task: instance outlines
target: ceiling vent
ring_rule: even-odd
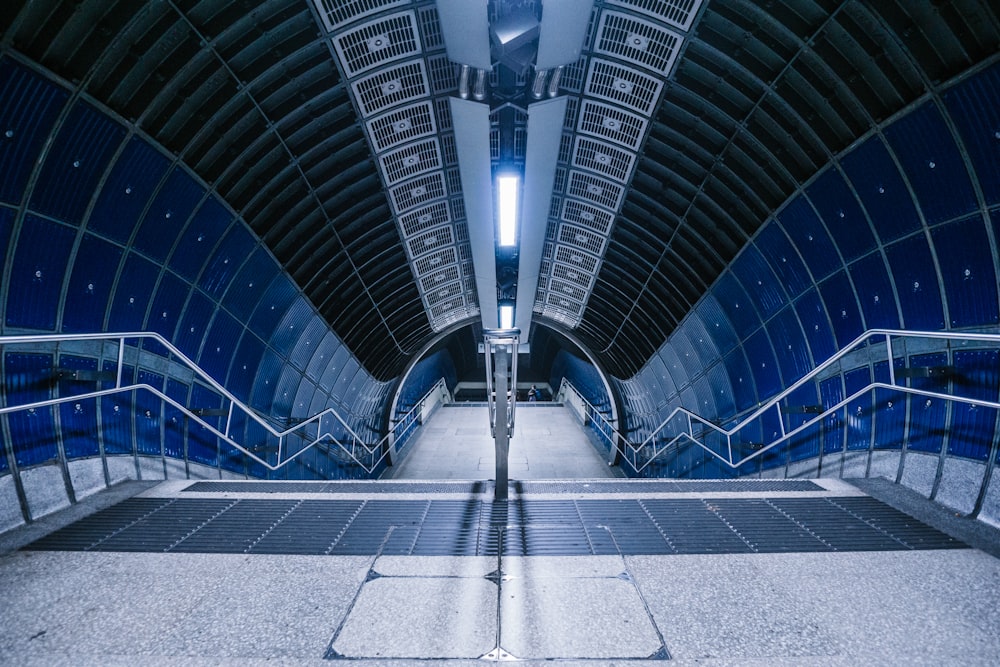
[[[436,138],[408,144],[400,148],[384,154],[379,157],[379,162],[388,185],[393,185],[410,177],[433,170],[443,168],[438,142]]]
[[[431,231],[411,237],[407,242],[407,248],[409,249],[411,257],[418,257],[429,252],[435,251],[444,246],[452,246],[455,242],[452,226],[444,225]]]
[[[574,146],[572,165],[596,171],[623,183],[627,183],[630,177],[636,154],[613,147],[604,142],[594,140],[579,135]]]
[[[392,187],[389,191],[392,204],[398,215],[410,209],[447,195],[443,171],[437,171],[430,174],[421,176]]]
[[[434,134],[436,127],[432,105],[428,100],[383,115],[366,123],[369,135],[376,153],[380,153],[392,147],[411,140]]]
[[[597,175],[572,169],[569,173],[569,182],[567,190],[568,195],[586,200],[611,210],[617,212],[624,200],[625,188],[621,185]]]
[[[314,0],[317,10],[322,19],[327,31],[332,31],[344,24],[382,11],[391,8],[410,4],[410,0]]]
[[[417,59],[383,70],[362,78],[352,83],[352,89],[363,117],[369,117],[397,105],[425,98],[430,94],[423,59]]]
[[[358,27],[336,35],[333,42],[347,78],[353,78],[363,73],[398,60],[419,55],[422,49],[416,26],[416,17],[412,11],[407,11],[363,24]]]
[[[558,235],[558,242],[562,245],[568,245],[595,255],[599,257],[603,255],[606,239],[605,237],[578,226],[564,223],[560,225]]]
[[[573,199],[565,199],[561,219],[584,226],[598,233],[605,235],[609,235],[614,221],[614,216],[606,210],[595,207],[581,201]]]
[[[680,35],[656,23],[639,19],[627,14],[605,10],[601,15],[593,52],[609,55],[648,69],[662,76],[669,76],[683,39]]]
[[[688,31],[702,4],[702,0],[605,0],[606,3],[627,7],[635,11],[643,13],[650,17],[664,22],[686,32]]]
[[[399,221],[405,237],[409,237],[440,225],[451,222],[446,202],[442,200],[410,213],[400,216]]]
[[[578,131],[589,134],[621,145],[633,151],[638,151],[645,134],[648,122],[645,118],[612,105],[584,99],[579,119]]]
[[[651,115],[656,105],[662,86],[662,81],[633,69],[598,58],[592,58],[588,69],[585,86],[585,94],[611,101],[624,106],[645,116]]]

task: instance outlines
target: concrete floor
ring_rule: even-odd
[[[515,427],[509,444],[508,471],[510,480],[565,479],[593,479],[623,476],[620,470],[609,466],[578,419],[568,408],[556,403],[519,403],[515,413]],[[483,480],[495,478],[495,449],[489,426],[488,408],[481,404],[465,405],[455,404],[439,408],[419,430],[413,442],[407,445],[402,461],[390,469],[384,478],[420,480],[443,479]]]
[[[674,555],[526,556],[336,556],[38,551],[23,548],[29,541],[128,495],[168,498],[213,495],[184,492],[187,482],[166,482],[156,485],[136,483],[96,495],[65,512],[0,538],[0,665],[330,665],[474,665],[515,659],[526,665],[1000,665],[1000,560],[977,548],[920,551]],[[491,476],[470,461],[487,456],[467,444],[478,423],[464,423],[445,408],[423,434],[463,447],[462,453],[437,450],[431,458],[454,459],[453,478],[476,470],[482,480]],[[562,438],[550,432],[521,449],[528,473],[536,471]],[[858,496],[863,492],[843,481],[822,479],[808,496]],[[793,492],[741,491],[728,494],[686,492],[688,499],[794,497]],[[519,413],[519,427],[559,430],[550,411],[538,409],[549,417],[541,426]],[[579,494],[588,501],[637,497],[627,492],[594,493]],[[427,490],[418,494],[378,493],[379,500],[433,497]],[[251,497],[287,497],[284,493],[263,493]],[[591,446],[600,470],[608,468]],[[229,487],[220,497],[241,497]],[[408,461],[416,466],[419,446]],[[644,490],[641,497],[661,497]]]

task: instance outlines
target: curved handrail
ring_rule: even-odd
[[[674,408],[640,443],[632,443],[627,436],[608,424],[624,447],[623,457],[636,472],[640,472],[659,456],[682,441],[687,441],[699,446],[721,462],[734,469],[762,455],[842,409],[846,404],[875,389],[886,389],[902,393],[922,396],[1000,410],[1000,402],[977,399],[914,388],[896,384],[895,370],[892,363],[888,363],[890,382],[872,382],[791,430],[786,431],[780,412],[781,402],[802,386],[811,381],[845,357],[869,346],[871,338],[884,337],[887,349],[886,360],[893,359],[892,339],[941,339],[1000,343],[1000,334],[872,329],[862,334],[807,374],[746,415],[735,425],[727,429],[683,407]],[[737,460],[733,458],[733,436],[772,409],[779,409],[778,422],[781,427],[781,436],[750,454]],[[726,457],[704,443],[694,432],[695,422],[725,441]],[[658,435],[679,416],[683,419],[686,429],[664,442],[657,444]],[[591,414],[602,415],[574,386],[573,391],[589,406]],[[638,464],[639,452],[652,445],[652,452],[642,463]]]
[[[118,359],[115,387],[106,389],[0,408],[0,415],[25,410],[31,410],[59,404],[140,390],[147,391],[174,407],[217,437],[266,468],[273,471],[286,465],[308,449],[331,441],[342,449],[369,474],[388,456],[387,440],[393,433],[394,426],[376,443],[369,446],[333,408],[328,408],[286,429],[276,429],[266,419],[236,397],[170,342],[155,332],[127,332],[121,333],[23,335],[0,336],[0,345],[70,342],[88,340],[112,341],[118,343]],[[126,341],[132,339],[151,339],[162,345],[203,382],[229,401],[225,429],[221,430],[205,420],[196,412],[174,400],[160,390],[145,383],[122,385],[122,373]],[[272,464],[232,438],[230,432],[235,409],[246,415],[279,441],[277,463]],[[282,456],[287,437],[304,433],[312,425],[316,425],[316,435],[290,456]],[[323,429],[322,418],[332,416],[350,437],[349,446],[334,436],[330,429]],[[411,428],[413,420],[406,419],[444,381],[442,377],[396,424],[406,423],[406,429]],[[360,456],[370,456],[381,448],[383,454],[368,467],[358,456],[358,448],[365,450]]]

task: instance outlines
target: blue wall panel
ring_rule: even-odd
[[[265,347],[261,341],[250,333],[245,333],[240,341],[239,346],[233,358],[228,380],[225,384],[227,389],[243,402],[248,402],[250,397],[254,381],[264,353]]]
[[[847,449],[852,450],[868,449],[871,444],[873,413],[873,398],[871,390],[854,397],[847,406]],[[871,373],[869,367],[860,367],[844,373],[844,382],[847,396],[851,396],[861,390],[872,382]]]
[[[736,334],[741,341],[760,326],[760,319],[748,296],[734,274],[729,271],[724,271],[715,284],[712,290],[722,310],[732,324]]]
[[[249,322],[249,328],[263,340],[269,340],[278,324],[282,319],[290,304],[296,300],[297,289],[287,274],[282,272],[274,276],[257,305]]]
[[[968,214],[977,208],[975,195],[970,182],[967,169],[957,149],[951,133],[934,102],[926,102],[919,108],[886,127],[885,134],[903,169],[917,197],[926,222],[931,225]]]
[[[824,453],[838,452],[843,450],[845,433],[845,414],[847,410],[842,408],[826,417],[823,421],[823,436],[824,444],[823,449]],[[820,381],[820,397],[824,410],[830,409],[845,398],[841,376],[837,376]]]
[[[943,98],[949,113],[959,131],[964,147],[972,161],[986,202],[990,206],[1000,203],[1000,153],[996,149],[1000,124],[1000,66],[994,65],[945,92]]]
[[[778,367],[770,340],[765,330],[760,330],[745,341],[743,345],[754,379],[759,401],[766,401],[781,391],[782,386]]]
[[[125,260],[124,267],[119,278],[109,317],[108,329],[113,332],[140,331],[144,327],[146,314],[159,272],[158,266],[134,253],[129,253]]]
[[[785,208],[778,218],[780,225],[799,253],[810,272],[814,280],[818,281],[841,267],[841,262],[830,236],[807,199],[802,196],[796,196]]]
[[[923,234],[918,234],[886,247],[886,254],[895,283],[897,296],[902,314],[904,328],[914,330],[935,330],[944,328],[944,319],[938,281],[934,263],[926,238]]]
[[[166,402],[163,411],[164,432],[163,436],[164,442],[164,454],[169,457],[176,458],[184,458],[184,443],[185,429],[188,423],[188,419],[181,410]],[[189,386],[173,378],[167,378],[165,392],[168,396],[184,406],[188,405]]]
[[[837,349],[832,334],[827,313],[816,289],[810,289],[795,301],[794,306],[810,348],[814,365],[820,365],[835,353]]]
[[[948,454],[984,461],[988,458],[996,426],[997,412],[993,409],[956,403],[952,406],[952,424],[948,445]],[[955,368],[955,393],[965,397],[993,402],[997,402],[1000,397],[1000,354],[995,350],[956,350],[953,355],[953,364]]]
[[[758,403],[757,395],[752,374],[742,348],[738,348],[724,357],[724,364],[731,384],[737,411],[747,410]]]
[[[210,431],[202,425],[192,421],[188,430],[188,456],[190,460],[210,466],[218,466],[218,438]],[[195,409],[218,409],[223,407],[221,397],[213,390],[196,382],[192,387],[190,408]],[[204,421],[217,429],[220,427],[221,417],[202,417]]]
[[[204,189],[180,167],[176,167],[171,173],[149,207],[140,225],[133,242],[134,248],[161,263],[165,260],[198,203],[204,195]]]
[[[68,97],[67,92],[40,78],[5,57],[0,62],[0,201],[16,204],[21,202],[28,179],[37,162],[44,143],[51,133],[52,127]]]
[[[720,358],[720,353],[714,341],[708,334],[706,325],[701,319],[697,312],[693,312],[685,319],[685,323],[691,343],[696,353],[702,367],[705,368],[709,366]]]
[[[270,340],[271,346],[280,354],[286,356],[290,355],[294,346],[298,341],[302,332],[314,316],[314,311],[304,297],[299,296],[294,301],[283,317]]]
[[[786,291],[793,299],[812,286],[812,280],[806,268],[793,245],[779,225],[769,222],[763,227],[755,241],[755,245],[765,258]]]
[[[69,264],[68,260],[75,238],[75,231],[69,227],[51,222],[32,215],[26,215],[18,238],[10,280],[8,287],[5,320],[7,326],[51,331],[55,329],[57,313],[62,290],[62,284]]]
[[[803,412],[802,408],[806,406],[815,406],[818,402],[815,385],[810,382],[800,387],[789,395],[781,404],[787,409],[784,415],[784,420],[786,432],[790,432],[806,423],[815,417],[815,413]],[[820,448],[820,428],[812,427],[789,439],[787,446],[791,462],[818,456]]]
[[[771,336],[779,366],[785,385],[791,384],[813,369],[810,353],[794,308],[790,307],[784,309],[768,324],[767,329]]]
[[[906,448],[923,452],[940,452],[946,428],[947,401],[912,395],[910,399],[909,429]],[[925,377],[914,377],[909,379],[909,385],[913,388],[942,393],[948,392],[947,379],[944,375]],[[911,356],[908,364],[913,368],[939,367],[948,365],[948,358],[946,352]]]
[[[169,166],[168,160],[142,139],[132,137],[115,163],[102,188],[88,221],[88,230],[96,232],[121,243],[128,242],[137,226],[139,218]]]
[[[260,301],[270,282],[279,271],[279,267],[272,256],[264,246],[258,246],[253,252],[239,272],[230,289],[226,292],[223,304],[232,314],[242,321],[247,321]]]
[[[731,265],[731,269],[740,281],[762,320],[770,318],[788,302],[783,288],[764,257],[754,244],[749,244]]]
[[[322,340],[319,342],[306,370],[306,375],[319,384],[319,380],[323,375],[325,368],[330,362],[339,344],[339,343],[334,333],[328,330],[324,334]],[[451,364],[452,375],[449,379],[448,384],[449,389],[453,389],[457,381],[453,364]]]
[[[735,397],[731,388],[731,382],[724,364],[719,363],[712,366],[708,372],[708,377],[717,407],[717,416],[723,417],[733,414],[736,410]]]
[[[289,357],[290,363],[304,372],[317,347],[321,342],[325,333],[330,328],[319,315],[314,315],[303,330],[298,342],[294,347]]]
[[[132,454],[134,450],[133,427],[133,414],[134,392],[125,392],[100,397],[101,422],[106,454]],[[134,383],[135,373],[135,367],[125,364],[122,368],[123,384],[128,385]],[[112,361],[104,361],[102,371],[113,372],[117,371],[117,363]]]
[[[184,311],[184,315],[175,337],[172,342],[187,356],[193,360],[197,360],[200,346],[211,321],[216,305],[198,290],[193,289]]]
[[[739,341],[729,320],[715,296],[714,292],[710,292],[698,303],[697,312],[704,324],[708,334],[715,343],[715,347],[723,354],[735,348]]]
[[[243,328],[240,323],[224,311],[218,310],[213,320],[207,337],[199,358],[198,363],[212,378],[221,383],[225,382],[228,369],[238,343],[243,332]]]
[[[881,449],[900,449],[905,438],[907,394],[894,390],[879,388],[874,391],[875,413],[875,431],[874,448]],[[889,383],[888,361],[883,361],[874,364],[874,376],[876,381]],[[899,372],[903,366],[903,359],[899,358],[894,360],[895,372]]]
[[[254,408],[266,414],[276,415],[280,414],[287,415],[287,410],[281,414],[275,410],[273,404],[274,396],[284,361],[275,353],[267,347],[263,355],[252,390],[252,394],[249,404]]]
[[[159,333],[165,338],[172,341],[180,319],[190,288],[188,284],[170,272],[163,272],[148,317],[145,329]]]
[[[889,278],[882,255],[876,252],[866,256],[850,265],[849,270],[865,320],[864,329],[881,328],[899,329],[899,320],[894,290]]]
[[[92,398],[63,403],[59,406],[60,416],[60,431],[67,460],[97,455],[99,451],[99,435],[97,415],[97,400]],[[60,398],[94,391],[97,385],[92,381],[74,380],[67,374],[59,380],[58,387]],[[59,356],[59,365],[60,369],[97,371],[98,367],[97,359],[64,354]]]
[[[894,240],[919,229],[921,223],[909,191],[896,165],[879,135],[874,135],[862,145],[845,156],[842,161],[845,170],[865,208],[880,240],[884,243]]]
[[[52,398],[52,390],[56,385],[53,359],[51,355],[7,352],[4,359],[4,386],[7,406],[21,405]],[[8,415],[8,425],[17,465],[22,467],[40,464],[58,458],[53,408],[47,407],[29,410],[21,410]]]
[[[77,101],[49,149],[31,197],[30,206],[32,210],[69,222],[79,223],[112,156],[125,135],[124,129],[110,118],[82,101]]]
[[[191,282],[196,280],[216,245],[233,222],[234,218],[216,198],[210,197],[204,201],[185,230],[170,259],[169,267]]]
[[[670,375],[674,385],[679,388],[685,386],[690,379],[684,366],[681,362],[676,348],[671,342],[661,348],[660,355],[667,370]]]
[[[66,333],[89,332],[102,331],[113,284],[123,255],[123,250],[119,247],[90,234],[85,234],[78,249],[64,304],[62,331]]]
[[[838,170],[831,168],[825,171],[806,191],[808,195],[826,226],[844,261],[849,262],[874,249],[876,242],[866,218],[857,200]]]
[[[951,328],[961,328],[980,325],[992,325],[998,323],[997,277],[995,272],[991,247],[982,218],[978,215],[936,228],[931,231],[933,241],[941,267],[942,279],[945,289]]]
[[[198,285],[210,296],[219,299],[226,290],[241,266],[257,244],[253,236],[243,224],[234,224],[230,228],[220,245],[213,253],[199,279]]]
[[[137,391],[135,398],[135,411],[134,415],[137,449],[140,454],[160,455],[162,450],[161,425],[163,402],[161,398],[147,391]],[[164,388],[164,375],[140,369],[137,375],[137,379],[140,384],[147,384],[161,392]]]
[[[844,347],[864,331],[853,288],[845,272],[841,271],[824,281],[820,286],[820,292],[834,329],[838,347]]]
[[[16,211],[10,208],[0,206],[0,262],[6,263],[7,253],[9,246],[10,238]]]

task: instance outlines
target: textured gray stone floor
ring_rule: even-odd
[[[534,480],[541,479],[593,479],[621,476],[620,471],[609,466],[591,442],[587,433],[569,409],[558,404],[542,404],[519,406],[516,412],[515,428],[510,441],[508,462],[510,479]],[[388,471],[386,479],[459,479],[482,480],[495,478],[494,441],[490,433],[487,407],[480,405],[471,406],[451,405],[437,410],[422,427],[399,463]]]

